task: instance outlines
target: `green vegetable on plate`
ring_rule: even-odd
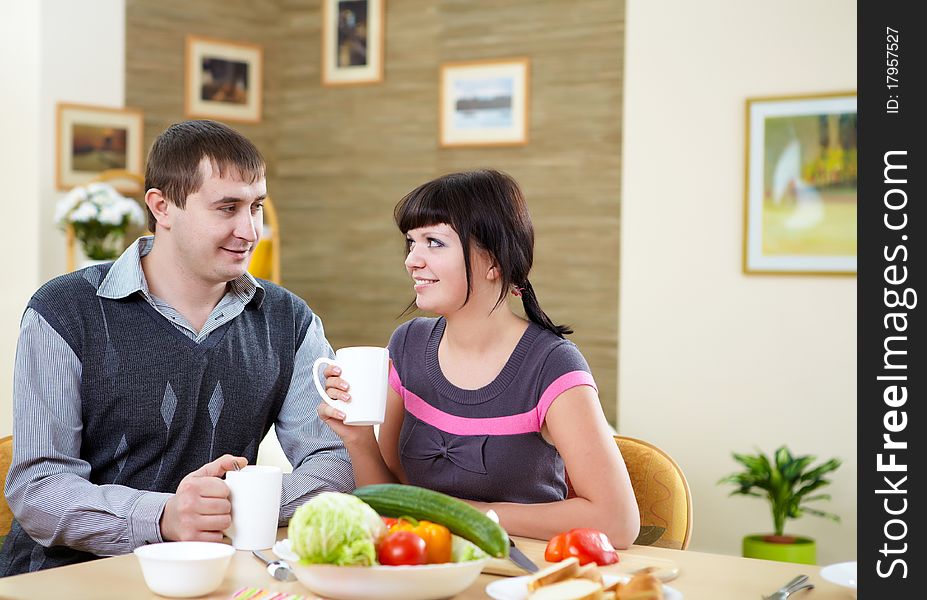
[[[334,492],[323,492],[305,503],[297,509],[289,523],[288,536],[292,551],[298,555],[304,564],[322,564],[366,566],[377,564],[377,544],[386,532],[386,527],[379,515],[370,506],[353,495]]]

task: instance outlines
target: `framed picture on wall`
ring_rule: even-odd
[[[744,272],[750,274],[834,274],[855,275],[857,267],[857,98],[855,92],[748,99],[746,105],[746,146]]]
[[[385,0],[322,0],[322,84],[326,86],[342,86],[381,83],[384,76],[384,44]]]
[[[440,66],[440,147],[525,145],[528,141],[529,85],[529,61],[526,57],[509,59],[446,63]]]
[[[186,39],[185,82],[185,113],[188,118],[209,118],[224,121],[254,123],[261,121],[262,109],[263,51],[261,46],[256,44],[215,39],[190,35]]]
[[[141,174],[143,168],[143,113],[138,110],[74,104],[58,103],[57,108],[56,145],[56,188],[65,190],[87,183],[103,171],[117,168]]]

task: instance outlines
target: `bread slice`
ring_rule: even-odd
[[[609,585],[604,585],[603,581],[603,590],[606,592],[615,592],[624,586],[625,584],[618,579]]]
[[[651,567],[643,570],[635,574],[627,583],[618,586],[615,590],[615,595],[617,600],[663,600],[662,585],[653,573],[655,569]]]
[[[570,579],[541,587],[532,593],[529,597],[530,600],[603,600],[603,593],[601,585],[588,579]]]
[[[603,586],[603,578],[595,562],[580,566],[573,578],[587,579],[595,582]]]
[[[536,573],[528,582],[528,591],[532,592],[544,586],[547,586],[564,580],[573,578],[579,570],[579,560],[575,557],[571,557],[554,564]]]

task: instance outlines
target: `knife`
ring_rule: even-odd
[[[530,573],[536,573],[540,568],[532,561],[515,545],[514,541],[510,538],[510,544],[509,559],[517,565]]]

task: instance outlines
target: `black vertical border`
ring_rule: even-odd
[[[918,2],[863,0],[858,4],[858,365],[858,575],[861,598],[927,597],[924,587],[924,509],[923,494],[914,490],[924,488],[922,463],[926,454],[923,403],[927,400],[923,346],[924,330],[919,303],[927,301],[923,284],[927,267],[923,250],[927,229],[924,217],[927,135],[925,120],[924,67],[927,63],[927,23],[914,15]],[[904,294],[907,289],[919,295],[912,307],[888,306],[896,301],[892,293]],[[905,471],[879,471],[878,463],[890,464],[892,457]],[[885,449],[885,434],[896,443],[906,442],[907,448]],[[897,83],[888,79],[892,59],[898,59]],[[885,367],[887,338],[889,348],[908,354],[893,354],[888,359],[896,368]],[[885,171],[886,160],[908,168]],[[892,43],[898,43],[897,58],[890,55]],[[885,392],[892,385],[900,387],[887,397]],[[901,387],[905,388],[907,399],[901,404]],[[894,381],[879,378],[884,376],[905,377]],[[886,316],[903,313],[905,318]]]

